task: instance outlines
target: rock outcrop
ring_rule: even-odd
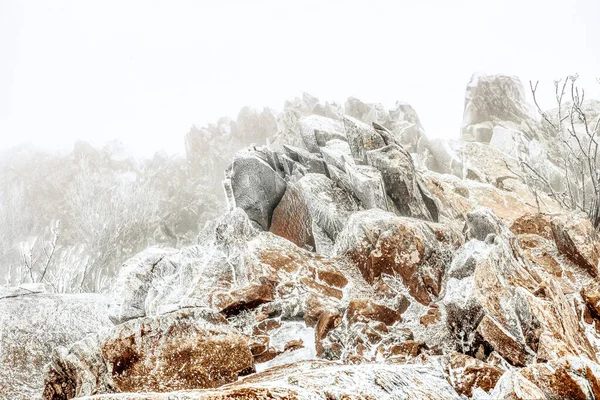
[[[178,390],[216,387],[236,381],[239,375],[253,371],[253,360],[247,338],[238,332],[229,328],[225,319],[222,315],[201,310],[190,309],[153,318],[142,318],[131,320],[95,337],[95,341],[88,338],[87,347],[77,344],[58,353],[49,367],[44,393],[44,399],[66,399],[102,393],[139,392],[166,392]]]
[[[600,280],[598,276],[600,242],[591,223],[584,217],[562,209],[553,197],[520,181],[518,157],[532,142],[547,150],[551,141],[526,102],[522,86],[516,78],[500,76],[475,77],[468,87],[462,141],[427,140],[413,107],[399,103],[392,110],[350,98],[345,105],[323,104],[309,94],[286,104],[275,129],[268,113],[244,112],[235,123],[223,121],[228,135],[238,137],[241,144],[256,136],[269,141],[265,146],[258,143],[235,153],[223,181],[230,211],[206,224],[195,245],[179,249],[150,248],[125,263],[109,296],[110,308],[106,314],[114,324],[59,343],[46,342],[55,351],[45,374],[45,399],[350,399],[519,399],[598,398],[600,394]],[[551,163],[550,151],[537,161]]]

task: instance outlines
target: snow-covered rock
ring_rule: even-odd
[[[397,398],[424,400],[435,398],[441,400],[452,400],[460,398],[444,377],[442,369],[434,363],[414,364],[383,364],[345,365],[324,361],[310,361],[281,366],[262,372],[216,390],[204,390],[159,394],[130,394],[84,397],[85,400],[164,400],[174,397],[189,400],[243,399],[320,399],[325,400],[333,398],[342,399],[351,398],[392,400]]]
[[[333,254],[351,260],[358,268],[367,282],[374,284],[384,275],[399,276],[411,295],[417,301],[426,305],[440,293],[442,278],[450,260],[453,247],[459,245],[460,237],[453,231],[442,225],[404,217],[399,217],[391,213],[374,209],[353,214],[342,233],[337,238]]]
[[[255,150],[251,149],[241,151],[236,154],[227,175],[231,185],[233,198],[229,207],[238,207],[243,209],[253,221],[260,225],[265,231],[269,228],[273,211],[285,193],[286,183],[269,162],[265,154]]]
[[[596,275],[600,250],[591,222],[565,211],[539,187],[535,192],[518,177],[523,156],[535,166],[552,169],[548,151],[551,141],[527,103],[522,84],[511,76],[476,76],[467,89],[462,140],[427,140],[414,108],[400,102],[391,111],[379,104],[368,104],[352,98],[341,107],[306,94],[285,104],[275,129],[270,115],[246,109],[236,121],[224,119],[199,137],[207,143],[219,143],[228,150],[255,137],[268,141],[266,146],[252,145],[234,154],[224,184],[230,211],[205,225],[195,245],[179,249],[153,248],[141,253],[123,265],[110,295],[110,317],[118,325],[105,332],[97,332],[57,350],[46,378],[47,399],[60,399],[104,393],[88,399],[167,399],[288,398],[292,399],[373,398],[437,398],[517,399],[592,398],[600,396],[600,281]]]
[[[88,334],[101,331],[113,325],[108,318],[108,302],[105,296],[94,294],[80,294],[74,295],[45,293],[25,287],[15,290],[4,289],[0,293],[0,399],[28,400],[41,397],[43,387],[46,364],[51,360],[53,350],[62,346],[68,346],[82,339]]]
[[[127,392],[165,392],[186,389],[217,387],[237,380],[239,374],[245,374],[253,369],[253,359],[246,337],[228,326],[224,316],[213,312],[199,309],[189,309],[161,316],[136,319],[117,326],[105,333],[89,338],[81,344],[77,343],[67,349],[63,349],[56,354],[50,365],[45,384],[44,399],[71,398],[97,394]]]
[[[367,162],[381,173],[387,195],[391,198],[400,215],[409,216],[428,220],[437,221],[438,217],[437,207],[434,201],[428,197],[424,190],[416,171],[410,154],[400,146],[395,144],[391,144],[380,149],[372,150],[367,152]]]

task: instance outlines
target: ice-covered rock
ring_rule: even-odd
[[[514,220],[510,228],[511,232],[517,235],[526,234],[534,234],[546,239],[553,240],[553,235],[551,222],[552,220],[552,216],[548,214],[538,213],[534,213],[530,214],[526,214]]]
[[[217,387],[237,380],[238,376],[253,370],[253,359],[246,337],[228,326],[224,316],[205,310],[190,309],[157,317],[141,318],[126,322],[113,328],[108,332],[89,339],[86,345],[77,344],[56,354],[50,366],[45,384],[44,399],[59,399],[106,393],[135,392],[167,392],[177,390]]]
[[[88,334],[101,331],[112,326],[108,318],[108,301],[105,296],[96,294],[79,294],[75,295],[43,293],[25,287],[15,290],[3,290],[0,295],[0,399],[27,400],[39,398],[42,394],[46,364],[51,361],[52,351],[61,346],[68,346],[82,339]]]
[[[474,396],[475,392],[478,388],[487,393],[493,389],[500,378],[503,375],[504,371],[497,367],[457,352],[453,352],[449,357],[448,365],[450,381],[455,390],[460,394],[465,396],[479,398]]]
[[[167,394],[130,394],[89,397],[81,398],[87,400],[134,400],[165,400],[174,396],[188,400],[245,399],[320,399],[325,400],[333,398],[342,399],[350,398],[365,399],[375,398],[384,400],[401,398],[421,400],[435,399],[444,400],[459,399],[458,395],[444,377],[442,369],[434,363],[414,364],[382,364],[346,365],[325,361],[306,361],[298,363],[276,367],[215,390],[201,390]]]
[[[320,103],[317,98],[307,93],[303,93],[302,97],[298,97],[290,101],[285,102],[283,111],[277,116],[277,132],[269,140],[270,145],[274,148],[280,150],[283,144],[291,145],[303,148],[308,148],[303,137],[309,132],[311,126],[315,127],[314,123],[320,126],[320,122],[324,122],[321,118],[310,117],[315,115],[335,120],[340,120],[343,113],[342,107],[335,103]],[[310,135],[307,137],[308,143],[314,144]],[[306,121],[301,122],[305,117],[310,119]],[[328,122],[327,125],[335,125]]]
[[[145,316],[145,308],[144,304],[153,281],[156,278],[166,274],[173,273],[178,264],[168,258],[176,254],[176,249],[153,248],[149,248],[130,259],[119,270],[119,275],[114,288],[109,310],[109,317],[115,323],[120,323],[132,319]]]
[[[364,208],[369,209],[377,208],[386,211],[388,210],[388,204],[385,186],[381,172],[378,169],[368,165],[358,165],[347,163],[345,167],[347,174],[348,182],[353,194],[359,199]]]
[[[344,171],[345,169],[345,165],[347,162],[352,163],[354,162],[350,148],[347,142],[337,139],[333,139],[326,142],[325,145],[320,148],[320,151],[329,168],[332,166]]]
[[[578,216],[568,215],[554,217],[551,224],[553,234],[559,252],[570,258],[573,262],[587,271],[591,276],[596,277],[598,274],[598,264],[600,260],[600,243],[597,239],[597,233],[589,220]]]
[[[421,152],[428,147],[428,142],[417,113],[411,105],[400,101],[396,102],[393,108],[388,110],[381,104],[365,103],[356,98],[350,97],[345,104],[345,113],[350,116],[370,125],[374,123],[384,127],[390,131],[397,142],[406,148],[409,152],[414,153]]]
[[[400,102],[392,109],[350,98],[343,108],[306,94],[285,104],[275,129],[269,113],[244,108],[235,122],[229,118],[190,136],[189,144],[198,166],[213,169],[221,158],[198,154],[210,144],[225,152],[254,138],[268,140],[268,146],[251,146],[236,154],[223,182],[231,211],[205,225],[195,245],[179,249],[151,248],[123,264],[110,295],[110,319],[119,325],[58,348],[46,378],[46,398],[63,399],[106,392],[96,399],[171,398],[221,399],[232,398],[425,398],[530,399],[599,397],[600,285],[597,275],[600,252],[591,222],[565,211],[540,188],[527,187],[520,176],[523,159],[559,178],[549,184],[558,188],[562,171],[550,161],[548,134],[532,114],[518,79],[502,76],[475,76],[467,91],[462,141],[427,140],[414,108]],[[0,290],[0,302],[25,293]]]
[[[524,185],[516,185],[512,191],[499,188],[489,183],[484,183],[468,179],[464,180],[450,175],[442,175],[431,171],[427,171],[421,175],[425,185],[436,200],[439,212],[439,221],[453,225],[464,225],[468,212],[473,211],[480,207],[484,207],[490,209],[502,220],[509,224],[523,215],[539,212],[536,206],[535,195]],[[544,194],[538,194],[541,200],[540,204],[542,212],[551,213],[560,211],[560,205]]]
[[[508,228],[503,226],[502,222],[491,210],[484,208],[477,208],[477,209],[467,213],[467,237],[470,239],[476,239],[481,241],[485,241],[489,235],[495,236],[500,234],[503,230]]]
[[[442,278],[450,261],[453,247],[459,244],[460,238],[455,232],[441,225],[404,217],[399,217],[391,213],[375,209],[354,213],[336,240],[333,255],[349,258],[358,268],[367,282],[374,284],[384,275],[399,276],[413,298],[423,304],[429,304],[432,298],[440,294]]]
[[[366,154],[368,164],[380,171],[385,187],[387,194],[393,202],[400,215],[409,216],[428,220],[437,221],[438,216],[437,207],[433,201],[424,193],[418,177],[410,154],[400,146],[391,144],[380,149],[368,151]]]
[[[279,234],[297,244],[310,248],[320,253],[327,254],[335,239],[351,214],[360,208],[352,196],[340,188],[323,174],[307,174],[295,183],[290,183],[287,187],[291,187],[275,210],[274,214],[272,232]]]
[[[366,163],[366,152],[369,150],[373,150],[384,147],[386,144],[382,137],[372,126],[353,118],[345,115],[343,120],[347,138],[354,159],[362,163]]]
[[[306,168],[307,173],[315,173],[327,175],[327,169],[326,165],[321,156],[309,152],[303,149],[294,147],[292,146],[284,145],[283,148],[286,155],[291,159],[299,163]]]
[[[328,141],[333,140],[341,140],[346,141],[346,135],[344,130],[344,126],[340,121],[316,115],[312,115],[301,118],[299,122],[301,135],[306,147],[310,152],[319,153],[319,148],[325,146]]]
[[[231,185],[235,207],[241,208],[248,214],[250,218],[265,230],[269,228],[273,211],[285,193],[286,183],[276,170],[265,159],[265,155],[258,150],[250,149],[237,152],[227,175]]]
[[[584,330],[577,318],[575,310],[567,305],[567,300],[558,281],[549,275],[542,278],[534,267],[521,255],[521,251],[509,233],[503,233],[494,239],[493,244],[487,244],[487,250],[473,254],[475,265],[474,274],[458,280],[451,278],[446,284],[445,296],[442,302],[445,308],[448,327],[464,351],[471,355],[479,351],[487,355],[493,349],[513,365],[524,366],[531,362],[535,354],[537,359],[552,360],[569,354],[584,354],[591,359],[595,359],[595,350],[584,334]]]
[[[426,166],[431,170],[440,173],[451,174],[461,178],[463,178],[463,161],[456,150],[457,145],[453,144],[451,140],[443,138],[434,138],[430,140],[428,149],[430,154],[426,160]]]
[[[301,189],[294,183],[289,182],[287,185],[285,194],[273,212],[272,223],[270,228],[270,232],[289,240],[301,248],[305,248],[311,250],[315,250],[315,239],[313,229],[313,222],[308,203]]]
[[[521,375],[536,385],[544,394],[546,399],[586,399],[597,398],[600,394],[600,365],[588,359],[582,358],[568,357],[549,363],[536,363],[528,366],[520,371]]]
[[[494,127],[499,123],[508,122],[519,124],[532,118],[532,109],[527,103],[523,86],[518,77],[501,75],[476,75],[471,78],[466,90],[462,137],[466,140],[474,140],[484,143],[489,143],[493,136]]]
[[[489,395],[490,399],[532,400],[545,400],[546,398],[543,392],[536,385],[526,378],[518,371],[507,371],[502,376],[494,388]]]

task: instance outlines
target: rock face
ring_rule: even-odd
[[[575,263],[586,270],[591,276],[596,277],[598,274],[598,264],[600,257],[600,242],[598,242],[597,234],[594,230],[589,220],[567,216],[556,217],[552,221],[552,230],[559,252],[565,255]]]
[[[308,174],[290,185],[290,194],[287,193],[274,211],[273,224],[271,231],[282,236],[303,247],[325,254],[329,253],[335,239],[343,227],[345,222],[354,211],[358,210],[359,206],[353,196],[343,190],[323,174]]]
[[[67,295],[49,294],[26,288],[15,291],[0,291],[0,398],[4,399],[27,400],[40,397],[43,389],[45,366],[51,359],[53,349],[62,346],[68,346],[82,339],[90,332],[97,332],[112,325],[107,316],[108,299],[100,295]]]
[[[269,228],[273,211],[285,193],[286,183],[273,168],[269,163],[266,155],[255,151],[242,151],[237,153],[227,177],[231,185],[231,196],[229,200],[230,208],[240,207],[247,213],[250,218],[265,230]]]
[[[173,249],[149,248],[126,262],[121,268],[119,273],[124,278],[118,279],[114,292],[120,295],[110,304],[109,313],[110,319],[115,323],[120,323],[132,319],[145,316],[144,307],[144,303],[152,281],[158,272],[162,273],[163,270],[174,268],[174,264],[169,260],[169,256],[177,252]]]
[[[532,112],[528,107],[523,86],[517,77],[505,76],[486,76],[474,75],[467,87],[463,125],[463,138],[485,143],[489,143],[498,132],[497,127],[502,123],[508,122],[517,125],[531,118]]]
[[[104,335],[97,337],[97,347],[91,347],[90,352],[82,352],[77,345],[58,356],[50,366],[44,392],[44,399],[62,399],[107,392],[166,392],[185,389],[217,387],[237,380],[238,374],[252,370],[253,359],[246,337],[226,326],[227,322],[222,315],[191,309],[159,317],[136,319],[117,326]]]
[[[454,236],[452,231],[440,226],[413,219],[398,217],[390,213],[375,210],[353,214],[345,229],[339,236],[334,249],[334,255],[347,258],[358,267],[364,279],[371,284],[376,284],[384,275],[400,277],[412,298],[425,305],[430,303],[431,299],[440,293],[443,274],[446,269],[445,265],[451,258],[451,249],[458,237]]]
[[[386,143],[379,133],[371,126],[353,118],[346,116],[344,119],[344,124],[351,151],[354,158],[362,162],[366,162],[366,152],[369,150],[373,150],[384,147]]]
[[[434,221],[438,221],[438,211],[434,201],[429,199],[422,185],[417,178],[411,155],[401,147],[395,144],[391,144],[383,148],[367,152],[367,159],[369,164],[381,171],[382,177],[387,193],[393,202],[396,208],[401,215]]]
[[[600,398],[600,281],[597,273],[600,248],[590,221],[563,209],[543,191],[534,192],[512,172],[518,170],[518,156],[540,150],[539,162],[550,162],[550,140],[527,105],[520,81],[509,76],[474,77],[467,91],[462,141],[427,140],[413,108],[400,102],[392,110],[350,98],[344,106],[320,102],[310,94],[286,103],[275,128],[269,114],[245,110],[236,121],[220,121],[224,136],[245,142],[255,137],[268,140],[236,153],[223,181],[230,211],[204,226],[195,245],[179,249],[150,248],[123,264],[116,284],[111,290],[107,315],[116,326],[100,326],[58,343],[40,335],[48,351],[44,393],[45,399],[325,399],[577,399]],[[38,381],[43,367],[37,364],[32,379]],[[7,382],[16,388],[14,371]],[[8,296],[28,297],[13,290]]]
[[[181,398],[200,400],[233,399],[326,399],[337,398],[342,399],[353,398],[368,399],[385,398],[436,399],[447,400],[459,398],[444,378],[441,370],[433,365],[388,365],[384,364],[344,365],[323,361],[313,361],[278,367],[247,378],[233,384],[225,386],[216,391],[197,391],[181,393]],[[152,394],[143,395],[107,396],[92,397],[96,399],[112,400],[121,399],[168,399],[169,395]],[[422,379],[427,376],[427,380]]]
[[[503,375],[504,371],[496,366],[490,365],[479,360],[456,352],[450,354],[449,367],[449,373],[451,382],[457,393],[471,397],[474,395],[474,391],[478,389],[488,392],[495,387],[499,379]]]

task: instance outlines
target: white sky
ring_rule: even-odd
[[[242,105],[267,106],[280,109],[284,101],[307,91],[323,100],[344,101],[349,95],[390,106],[398,99],[414,105],[429,136],[457,136],[462,119],[464,88],[473,72],[500,72],[519,75],[523,81],[539,79],[549,93],[554,78],[579,71],[584,85],[598,98],[600,86],[595,80],[600,74],[600,0],[413,0],[409,1],[241,0],[129,0],[103,1],[73,0],[0,0],[0,149],[24,142],[52,148],[70,148],[77,138],[100,144],[118,138],[138,154],[149,155],[162,148],[170,152],[183,151],[183,137],[193,123],[200,126],[226,115],[236,116]]]

